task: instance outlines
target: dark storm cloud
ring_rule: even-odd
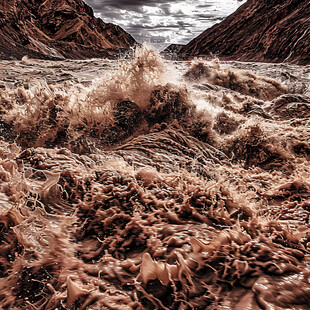
[[[169,4],[169,1],[165,0],[112,0],[87,0],[86,2],[96,10],[99,9],[99,10],[104,8],[105,7],[120,9],[130,10],[132,11],[141,12],[141,8],[144,6],[158,7],[162,4],[165,5]],[[182,0],[177,0],[173,2],[182,2]]]
[[[161,48],[170,43],[186,43],[206,29],[230,14],[246,0],[220,0],[216,1],[208,0],[176,0],[172,1],[162,0],[83,0],[93,8],[96,15],[100,17],[106,22],[111,22],[119,25],[135,37],[138,42],[148,41]]]

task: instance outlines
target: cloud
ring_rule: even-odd
[[[132,11],[141,12],[141,8],[144,6],[157,7],[161,4],[165,5],[168,3],[167,0],[115,0],[87,0],[86,2],[96,10],[99,9],[99,10],[105,8],[124,9]],[[181,3],[181,0],[177,1]]]
[[[111,22],[119,25],[135,37],[137,41],[141,42],[146,41],[151,43],[160,48],[162,48],[172,43],[177,43],[184,44],[200,34],[203,31],[230,14],[238,8],[246,0],[220,0],[216,1],[206,0],[176,0],[172,1],[162,0],[83,0],[94,9],[96,16],[100,17],[106,22]]]

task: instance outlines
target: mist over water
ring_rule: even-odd
[[[21,61],[2,61],[3,71],[0,86],[1,139],[0,144],[0,309],[263,309],[309,309],[310,299],[310,193],[309,66],[210,61],[175,62],[163,60],[157,52],[144,46],[135,51],[131,60],[45,61],[25,58]]]

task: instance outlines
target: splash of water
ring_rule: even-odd
[[[291,94],[286,86],[274,80],[216,62],[168,63],[152,50],[143,47],[137,50],[133,58],[104,71],[103,75],[89,84],[64,83],[50,84],[42,82],[27,89],[13,87],[2,90],[0,98],[2,140],[0,146],[0,304],[3,309],[255,309],[307,309],[310,301],[309,264],[310,229],[309,224],[310,168],[309,98],[304,94]],[[22,65],[32,68],[41,64],[26,60]]]

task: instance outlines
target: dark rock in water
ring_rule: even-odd
[[[287,120],[299,118],[310,118],[310,98],[301,95],[295,94],[285,94],[275,99],[269,104],[264,108],[274,119],[281,120]]]
[[[43,0],[35,1],[30,0],[17,2],[12,0],[0,1],[0,59],[20,59],[25,55],[36,58],[59,59],[63,58],[80,59],[99,57],[109,57],[122,50],[128,49],[136,43],[134,38],[117,25],[103,22],[101,19],[95,17],[92,8],[90,7],[81,0],[64,0],[56,1],[52,0],[44,1]]]
[[[142,113],[138,105],[133,102],[129,101],[123,101],[116,104],[115,109],[114,118],[115,116],[115,125],[119,128],[126,130],[128,133],[132,134],[135,128],[140,124],[142,117]]]
[[[256,61],[279,62],[287,61],[302,64],[310,64],[310,35],[309,31],[310,23],[310,6],[308,0],[277,0],[273,1],[265,0],[248,0],[244,5],[222,22],[205,31],[186,45],[180,52],[184,56],[207,56],[214,54],[222,58]]]
[[[146,118],[149,124],[160,123],[170,121],[174,119],[179,120],[185,116],[189,111],[190,107],[186,101],[186,93],[184,92],[171,90],[168,86],[166,86],[159,89],[154,90],[151,95],[150,102],[150,106],[147,112]]]
[[[112,144],[124,140],[134,133],[135,129],[141,125],[142,119],[142,112],[137,104],[133,102],[129,101],[123,101],[116,104],[114,108],[114,124],[110,127],[105,130],[102,135],[102,140],[107,144]]]

